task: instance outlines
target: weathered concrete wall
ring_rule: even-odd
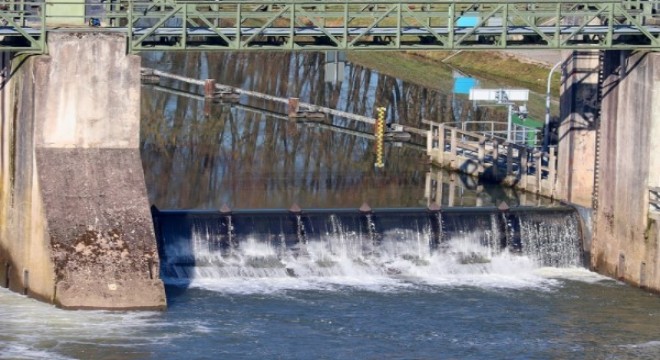
[[[558,172],[557,191],[559,198],[584,207],[592,207],[592,201],[596,155],[596,143],[598,111],[598,87],[599,53],[595,51],[575,51],[564,53],[565,62],[562,67],[563,71],[560,100],[561,122],[559,127],[558,164]]]
[[[660,186],[660,158],[657,154],[660,150],[660,106],[660,53],[639,53],[631,54],[619,51],[608,51],[605,57],[600,150],[598,196],[598,207],[596,211],[594,240],[592,246],[592,266],[597,271],[655,291],[660,291],[660,240],[658,228],[657,214],[649,214],[648,186]]]
[[[159,278],[159,263],[139,151],[140,57],[125,55],[125,38],[121,35],[86,34],[50,34],[49,39],[50,56],[35,56],[20,62],[14,61],[14,73],[4,95],[3,120],[2,156],[3,184],[2,211],[0,219],[4,224],[0,245],[0,259],[10,264],[9,287],[19,291],[26,288],[29,295],[51,301],[65,308],[108,308],[112,309],[165,308],[164,286]],[[21,276],[27,270],[29,277]]]
[[[32,95],[24,89],[5,83],[13,69],[9,54],[2,53],[2,64],[4,81],[1,102],[2,108],[0,129],[0,172],[1,176],[0,189],[0,285],[25,294],[48,301],[54,301],[54,279],[52,275],[54,271],[47,235],[43,206],[38,189],[38,182],[34,167],[33,121],[22,121],[27,115],[28,119],[32,107],[15,107],[14,98]],[[25,58],[17,58],[13,63],[15,68],[25,63]]]

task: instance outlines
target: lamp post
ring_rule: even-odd
[[[543,152],[548,152],[549,144],[549,134],[550,112],[550,98],[551,80],[553,72],[557,69],[557,67],[563,63],[563,60],[556,63],[552,68],[549,73],[547,81],[546,102],[545,125],[544,129],[543,148]]]

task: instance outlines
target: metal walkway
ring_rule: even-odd
[[[365,1],[332,0],[320,1],[300,0],[156,1],[127,1],[107,0],[102,3],[83,4],[64,1],[51,2],[22,0],[0,2],[0,37],[0,50],[47,53],[46,33],[50,32],[73,31],[121,32],[127,35],[129,52],[149,51],[296,50],[451,50],[460,49],[481,50],[506,49],[660,49],[660,0],[592,0],[580,2],[549,0],[522,2],[517,0],[457,1],[379,0]],[[84,25],[96,23],[100,19],[99,27]]]

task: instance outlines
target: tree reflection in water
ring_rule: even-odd
[[[374,143],[370,139],[293,121],[279,119],[226,104],[214,104],[208,117],[202,101],[158,91],[149,87],[143,87],[141,133],[143,162],[150,201],[160,208],[219,208],[225,204],[235,208],[285,208],[295,202],[304,207],[358,207],[364,200],[374,207],[425,206],[424,189],[427,168],[423,147],[385,145],[386,168],[377,172],[374,168]],[[357,66],[348,65],[343,81],[335,84],[324,82],[324,55],[316,53],[156,53],[144,55],[143,65],[197,79],[214,78],[220,83],[283,97],[299,97],[302,101],[374,117],[375,107],[383,106],[388,109],[388,120],[422,128],[422,119],[446,122],[479,118],[486,115],[481,111],[474,112],[469,101],[452,101],[451,84],[446,85],[447,92],[427,89]],[[254,99],[242,98],[241,103],[271,111],[285,113],[285,108],[280,104]],[[326,123],[368,133],[372,131],[371,126],[359,124],[340,118],[330,118]],[[197,86],[161,79],[161,85],[199,94],[201,90]]]

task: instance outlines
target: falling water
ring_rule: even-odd
[[[291,286],[307,286],[309,282],[343,284],[365,283],[394,284],[453,282],[493,281],[497,283],[504,277],[524,277],[543,267],[580,267],[582,253],[578,220],[572,210],[560,208],[502,212],[496,209],[460,209],[440,212],[423,209],[375,211],[366,213],[341,210],[329,210],[306,213],[292,213],[284,211],[246,212],[220,216],[216,213],[157,212],[153,214],[159,227],[163,276],[169,282],[264,280],[285,281]]]

